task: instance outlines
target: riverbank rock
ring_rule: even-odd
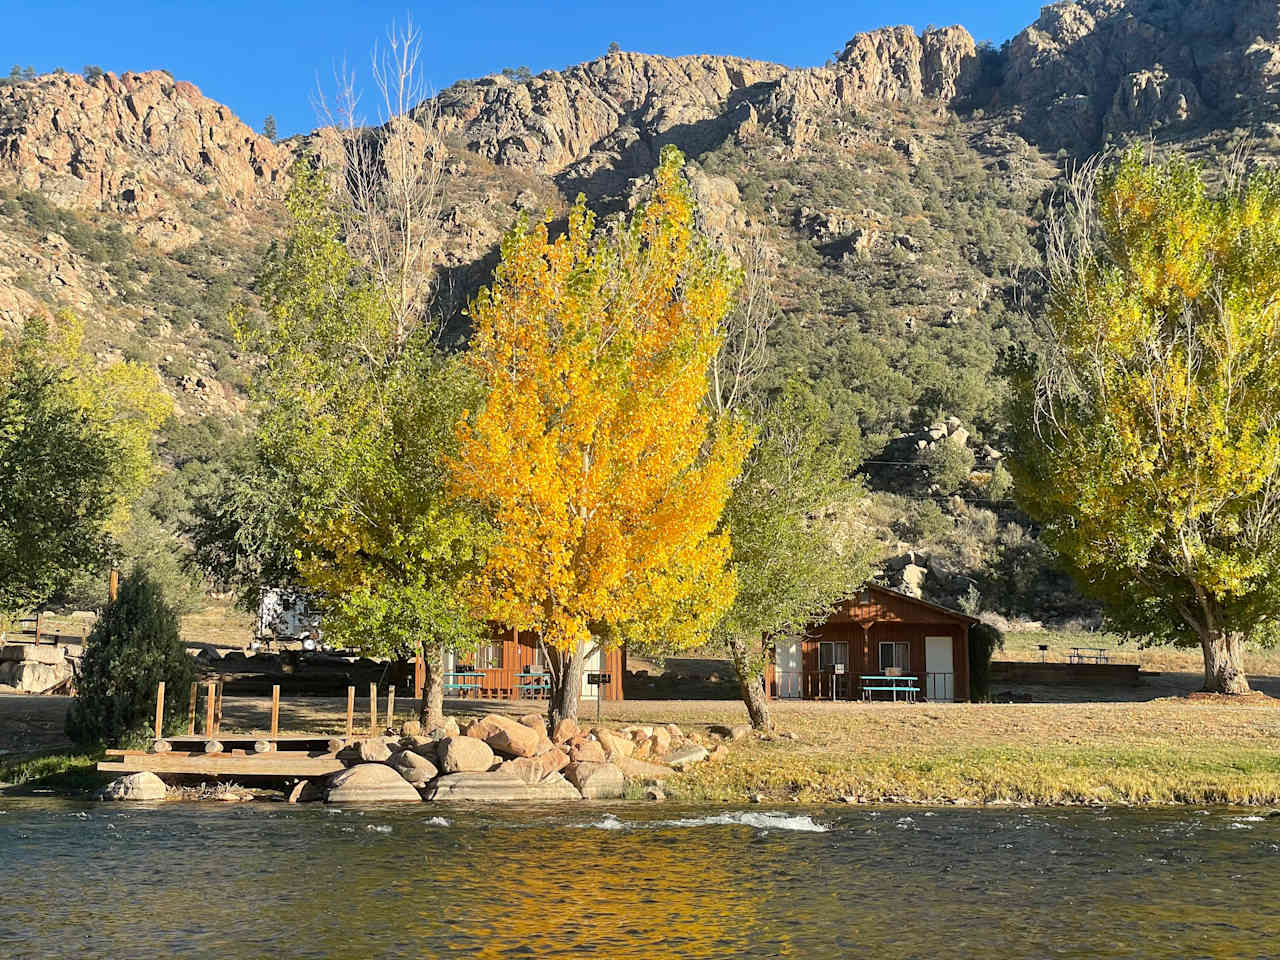
[[[664,802],[666,797],[664,792],[660,787],[652,786],[646,789],[645,794],[646,799],[653,802]]]
[[[570,751],[570,759],[576,763],[605,763],[607,759],[604,747],[600,742],[593,740],[584,740],[574,745]]]
[[[420,736],[406,736],[401,738],[401,747],[407,750],[411,750],[434,764],[438,762],[440,741]]]
[[[356,741],[348,745],[338,752],[337,757],[344,762],[357,764],[374,763],[384,763],[391,758],[392,751],[383,737],[372,737]]]
[[[580,792],[561,774],[557,772],[549,775],[542,780],[535,784],[531,785],[534,793],[533,799],[549,801],[567,800],[572,801],[581,801],[583,798]]]
[[[537,755],[534,759],[540,765],[544,776],[561,771],[570,762],[570,758],[566,752],[558,747],[554,747]]]
[[[341,738],[333,737],[329,737],[326,743],[326,752],[335,755],[344,748],[345,743]]]
[[[493,766],[495,759],[493,752],[485,741],[468,736],[459,736],[443,739],[437,746],[440,770],[446,774],[487,771]]]
[[[631,756],[635,748],[635,743],[629,738],[602,727],[596,727],[591,731],[601,745],[608,759],[615,759],[619,756]]]
[[[254,742],[252,749],[253,753],[258,754],[273,752],[275,748],[274,744],[267,740],[258,740]]]
[[[222,753],[224,748],[222,742],[215,740],[209,740],[204,745],[204,753],[208,755],[216,755]]]
[[[172,752],[172,745],[166,740],[162,739],[158,739],[153,741],[148,752],[155,754],[162,754]]]
[[[536,758],[518,757],[501,762],[496,772],[504,773],[530,784],[538,783],[552,771],[544,770],[541,764]]]
[[[493,730],[484,740],[496,753],[509,757],[532,757],[536,755],[542,735],[540,731],[509,717],[495,714],[483,718]]]
[[[439,771],[434,764],[414,751],[409,749],[398,752],[390,761],[391,768],[401,775],[404,780],[416,787],[421,787],[438,775]]]
[[[625,777],[616,765],[607,763],[575,762],[569,764],[564,771],[564,776],[581,794],[585,799],[610,799],[621,798],[625,792]]]
[[[494,771],[472,771],[444,774],[427,786],[423,795],[425,799],[435,801],[466,801],[503,802],[535,799],[531,786],[524,781],[499,769]]]
[[[152,801],[165,799],[166,787],[164,783],[156,774],[149,772],[138,772],[121,777],[106,785],[99,795],[100,799],[112,801]]]
[[[692,745],[675,750],[665,758],[667,764],[677,771],[681,771],[708,759],[709,753],[703,746]]]
[[[519,718],[519,722],[533,729],[543,737],[547,736],[547,729],[548,725],[546,717],[541,714],[525,714]]]
[[[331,803],[402,802],[416,802],[421,799],[417,790],[392,768],[380,763],[362,763],[331,775],[326,784],[325,801]]]
[[[421,723],[415,719],[410,719],[403,722],[400,729],[400,737],[416,737],[421,736],[423,731]]]
[[[556,725],[552,734],[551,738],[556,744],[561,745],[568,743],[576,737],[580,735],[581,731],[576,721],[570,718],[562,718]]]
[[[674,772],[672,768],[664,765],[627,757],[616,759],[615,764],[627,779],[641,781],[652,781],[663,780]]]

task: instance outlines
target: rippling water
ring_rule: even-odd
[[[1049,811],[756,807],[746,809],[621,805],[479,810],[439,805],[368,809],[272,804],[110,805],[0,798],[0,956],[7,957],[666,957],[1274,957],[1280,954],[1280,820],[1234,811]]]

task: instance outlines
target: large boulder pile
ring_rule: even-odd
[[[675,772],[724,756],[726,743],[739,738],[741,730],[726,728],[707,737],[682,731],[676,724],[632,726],[614,729],[601,725],[584,727],[572,720],[563,720],[549,734],[544,717],[533,715],[520,718],[491,714],[467,722],[460,731],[453,721],[424,735],[417,721],[406,723],[400,736],[374,736],[348,742],[330,741],[330,753],[346,765],[321,783],[304,781],[295,785],[287,798],[293,803],[322,799],[330,803],[416,802],[420,800],[476,801],[486,802],[615,799],[626,796],[628,781],[649,788],[649,794],[660,798],[665,780]],[[124,776],[104,790],[103,799],[163,799],[166,785],[153,773]]]

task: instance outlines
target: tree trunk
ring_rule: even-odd
[[[1204,691],[1225,694],[1249,694],[1250,689],[1243,663],[1243,636],[1238,633],[1216,630],[1208,630],[1201,633],[1205,676]]]
[[[732,661],[739,678],[743,701],[746,707],[751,725],[755,730],[768,731],[774,729],[774,722],[764,690],[762,673],[755,669],[748,651],[747,643],[736,638],[729,641],[729,647]]]
[[[579,644],[575,650],[568,653],[552,648],[548,649],[551,686],[548,708],[548,717],[552,731],[561,719],[577,719],[585,660],[585,646]]]
[[[443,701],[443,687],[445,652],[442,646],[428,646],[423,650],[424,668],[424,686],[419,715],[424,732],[428,732],[443,725],[444,720]]]

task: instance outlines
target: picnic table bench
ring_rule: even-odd
[[[550,674],[545,672],[527,672],[516,675],[517,694],[520,699],[535,698],[549,698],[551,689]]]
[[[1098,647],[1084,647],[1076,646],[1071,648],[1068,657],[1070,663],[1090,663],[1105,664],[1110,662],[1108,648]]]
[[[459,671],[455,672],[445,672],[443,680],[443,689],[445,694],[455,694],[464,697],[472,692],[479,694],[483,687],[484,673],[476,671]]]
[[[902,693],[907,702],[915,702],[919,691],[917,678],[913,676],[881,676],[861,676],[862,699],[867,702],[871,702],[873,693],[884,693],[891,694],[894,701],[898,701],[898,694]]]

